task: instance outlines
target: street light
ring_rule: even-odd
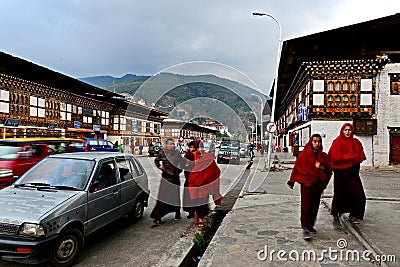
[[[263,139],[263,106],[264,108],[263,104],[263,100],[260,96],[255,94],[251,94],[251,96],[255,96],[259,98],[261,106],[260,115],[260,143],[262,143]]]
[[[274,84],[273,101],[271,113],[270,119],[271,118],[270,122],[273,123],[275,122],[275,116],[276,96],[277,92],[278,76],[279,67],[280,57],[282,46],[282,31],[281,26],[277,19],[271,15],[266,13],[258,12],[252,12],[253,16],[266,16],[271,18],[275,21],[278,26],[279,30],[279,41],[277,59],[276,64],[276,68]],[[270,167],[270,165],[271,161],[270,161],[272,145],[272,133],[269,133],[269,139],[268,152],[267,159],[268,163],[268,167]]]
[[[253,113],[255,117],[256,120],[255,127],[256,139],[255,137],[256,141],[255,139],[256,144],[255,142],[256,146],[257,144],[257,139],[258,135],[257,132],[257,128],[258,122],[256,113],[253,111],[250,112]],[[253,135],[252,136],[253,138]]]

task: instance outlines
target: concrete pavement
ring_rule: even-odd
[[[335,230],[332,225],[332,219],[329,213],[331,200],[333,193],[332,181],[324,192],[315,227],[319,233],[312,235],[312,241],[305,241],[301,238],[300,215],[300,196],[298,183],[293,190],[287,189],[286,182],[289,178],[294,161],[294,157],[287,153],[277,153],[278,158],[274,170],[270,172],[264,168],[264,158],[257,157],[248,180],[243,189],[242,197],[237,200],[231,211],[227,214],[197,266],[334,266],[372,266],[381,264],[383,266],[400,266],[400,169],[395,167],[377,168],[362,168],[361,176],[367,197],[367,207],[364,221],[358,225],[352,225],[345,218],[341,218],[343,227],[339,230]]]

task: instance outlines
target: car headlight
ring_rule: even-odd
[[[0,169],[0,178],[5,177],[12,177],[13,175],[13,170],[11,169]]]
[[[26,235],[36,237],[40,237],[45,235],[45,231],[42,225],[33,223],[25,223],[20,227],[19,234],[24,235]]]

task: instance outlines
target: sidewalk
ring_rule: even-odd
[[[329,213],[332,193],[332,180],[324,193],[324,197],[321,202],[315,227],[319,233],[313,235],[312,241],[305,241],[301,238],[300,215],[300,196],[298,183],[292,191],[285,186],[290,174],[291,156],[286,153],[276,153],[282,154],[280,160],[286,168],[279,168],[280,171],[270,172],[264,171],[262,158],[256,158],[257,162],[252,168],[252,175],[248,176],[252,181],[245,185],[244,191],[252,192],[264,190],[264,194],[249,194],[244,192],[243,196],[237,200],[232,210],[226,216],[203,256],[198,266],[339,266],[376,266],[378,262],[370,263],[366,258],[378,259],[374,256],[381,255],[386,256],[387,263],[382,262],[381,266],[400,266],[400,202],[398,198],[400,190],[400,170],[395,168],[362,170],[361,174],[367,197],[367,207],[364,221],[359,225],[352,225],[342,218],[342,230],[334,230],[331,217]],[[367,250],[372,251],[368,256]]]

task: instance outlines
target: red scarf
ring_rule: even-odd
[[[218,166],[215,161],[215,157],[211,154],[203,152],[199,158],[195,161],[195,165],[189,174],[188,179],[188,183],[189,191],[191,199],[202,198],[208,197],[209,193],[212,195],[216,205],[220,205],[221,203],[222,197],[220,193],[220,170]]]
[[[333,170],[338,169],[345,169],[357,164],[359,164],[366,159],[363,148],[361,143],[358,139],[354,138],[354,126],[350,123],[345,123],[342,127],[339,136],[334,140],[330,149],[328,153],[332,161],[332,166]],[[352,135],[349,137],[345,137],[343,131],[346,126],[350,126],[352,129]]]
[[[312,135],[302,151],[298,156],[291,174],[290,182],[296,182],[307,185],[317,184],[320,183],[325,189],[331,177],[331,164],[329,156],[323,151],[322,145],[317,152],[314,152],[312,144],[312,140],[315,135]],[[318,160],[326,169],[323,170],[316,167],[315,164]]]

